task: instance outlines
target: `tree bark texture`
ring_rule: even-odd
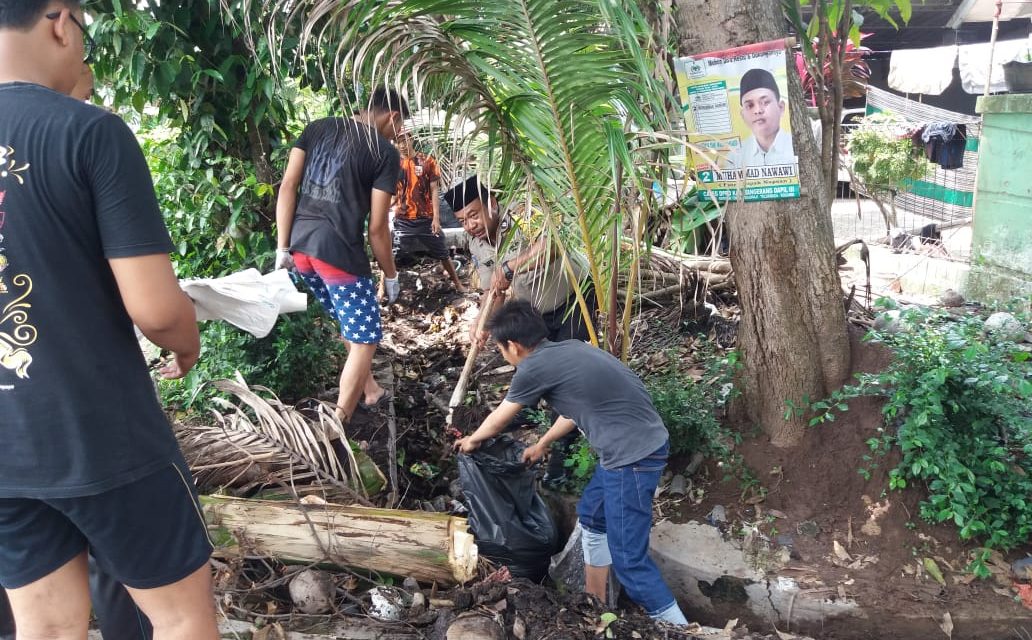
[[[849,346],[840,279],[836,267],[830,209],[822,177],[818,151],[807,116],[798,75],[789,70],[789,99],[795,151],[799,158],[802,199],[730,204],[726,215],[731,242],[731,259],[737,283],[742,316],[738,334],[743,366],[741,377],[743,412],[768,434],[774,447],[792,447],[801,441],[808,421],[805,415],[785,419],[786,402],[802,403],[804,396],[815,402],[846,381],[850,368]],[[778,0],[675,0],[679,55],[695,54],[786,37],[786,28]]]
[[[450,585],[467,582],[474,577],[478,560],[477,549],[465,519],[432,513],[334,505],[330,504],[301,506],[292,503],[243,499],[217,496],[201,496],[202,507],[219,554],[243,553],[305,563],[325,561],[344,566],[414,578],[419,581]]]

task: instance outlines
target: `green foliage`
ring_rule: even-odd
[[[1029,367],[1029,353],[1009,343],[984,335],[981,319],[974,317],[957,320],[945,314],[908,312],[901,319],[903,330],[893,335],[873,333],[868,337],[891,346],[896,358],[881,374],[859,376],[859,384],[845,387],[829,399],[811,406],[820,413],[810,423],[825,423],[833,410],[843,410],[843,401],[863,395],[881,395],[887,399],[883,409],[887,426],[867,442],[873,455],[883,456],[895,448],[901,453],[901,461],[889,474],[889,489],[901,489],[920,482],[929,494],[921,505],[921,516],[930,523],[954,522],[962,539],[979,539],[986,548],[1008,550],[1032,540],[1032,373]],[[980,571],[977,558],[971,569]]]
[[[895,119],[886,115],[877,114],[865,118],[848,138],[847,149],[853,162],[852,170],[868,191],[887,193],[898,191],[909,181],[923,178],[929,169],[929,162],[907,136],[899,136]]]
[[[722,358],[711,352],[702,355],[705,369],[702,378],[696,381],[675,369],[647,378],[646,384],[654,405],[670,433],[670,447],[672,455],[700,452],[724,461],[730,460],[733,439],[730,432],[717,418],[717,411],[735,395],[732,378],[738,365],[738,354],[733,352]]]
[[[580,493],[590,480],[598,463],[598,457],[585,439],[581,438],[577,442],[577,446],[564,461],[564,465],[572,475],[572,479],[564,485],[564,489],[572,493]]]
[[[126,0],[96,0],[88,6],[95,19],[90,28],[99,45],[94,68],[99,87],[120,106],[131,105],[141,115],[145,110],[182,129],[192,146],[190,155],[199,157],[212,145],[237,157],[263,163],[276,140],[284,138],[296,101],[296,83],[279,82],[272,69],[279,69],[304,83],[311,77],[317,87],[322,83],[314,60],[298,55],[298,39],[286,33],[276,49],[270,48],[261,31],[252,31],[260,20],[276,20],[281,18],[262,2],[246,8],[234,0],[187,0],[179,2],[149,2],[144,5]],[[224,18],[224,7],[232,18]]]
[[[201,331],[202,353],[198,363],[182,381],[161,381],[160,388],[163,402],[171,409],[199,411],[208,408],[208,401],[217,393],[209,382],[232,377],[238,371],[249,384],[263,386],[273,390],[284,402],[293,403],[312,395],[324,386],[335,382],[346,354],[343,344],[337,338],[337,326],[325,314],[317,302],[313,302],[306,312],[285,315],[280,318],[269,336],[258,339],[223,322],[208,322]]]
[[[671,215],[670,228],[672,236],[668,246],[671,251],[691,254],[698,253],[706,248],[698,246],[698,234],[710,223],[722,217],[724,211],[719,203],[705,199],[700,201],[697,196],[697,188],[693,187],[692,191],[688,195]]]
[[[183,277],[218,277],[250,267],[269,267],[275,247],[268,233],[254,230],[269,226],[263,215],[263,205],[274,193],[272,185],[257,180],[251,163],[216,150],[198,157],[183,146],[178,131],[148,119],[138,135],[154,178],[155,192],[177,250],[172,258],[178,274]]]

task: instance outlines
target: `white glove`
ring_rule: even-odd
[[[295,265],[291,255],[289,249],[277,249],[274,268],[277,270],[282,269],[294,269]]]
[[[400,285],[397,275],[393,278],[384,278],[385,289],[389,303],[394,303],[397,299],[400,293]]]

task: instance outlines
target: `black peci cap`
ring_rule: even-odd
[[[753,90],[763,88],[771,90],[779,101],[781,97],[780,90],[772,73],[766,69],[758,68],[753,68],[746,72],[742,77],[740,81],[740,101],[748,93]]]
[[[457,212],[472,203],[477,199],[487,202],[489,195],[489,190],[480,183],[476,174],[474,174],[462,182],[452,187],[444,193],[443,198],[453,210]]]

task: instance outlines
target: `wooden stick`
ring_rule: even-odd
[[[454,409],[462,404],[468,387],[471,375],[479,350],[479,343],[475,341],[471,344],[470,350],[458,382],[449,402],[449,409],[446,424],[449,428],[453,424]],[[475,329],[477,336],[482,331],[490,315],[496,292],[493,288],[489,291]]]

